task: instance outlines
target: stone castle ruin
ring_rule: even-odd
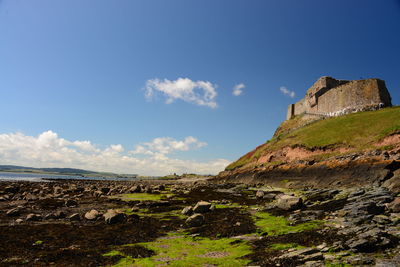
[[[377,79],[353,80],[338,80],[331,77],[324,76],[319,79],[308,89],[305,97],[296,103],[288,106],[287,119],[288,120],[298,115],[303,115],[303,118],[310,119],[324,117],[332,117],[357,112],[378,109],[391,106],[391,97],[387,89],[383,80]]]

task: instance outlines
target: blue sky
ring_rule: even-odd
[[[0,164],[17,164],[41,167],[50,166],[76,167],[110,171],[146,174],[158,174],[190,172],[217,173],[227,164],[269,139],[277,127],[285,118],[287,106],[303,97],[307,89],[321,76],[326,75],[341,79],[357,79],[375,77],[385,80],[394,104],[399,105],[400,69],[400,2],[359,0],[320,1],[204,0],[200,1],[180,0],[137,1],[73,0],[1,0],[0,8]],[[296,94],[293,98],[280,92],[281,86]],[[233,88],[241,84],[241,94],[233,95]],[[176,91],[177,81],[181,81],[181,91]]]

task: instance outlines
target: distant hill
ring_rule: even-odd
[[[71,168],[38,168],[21,166],[9,165],[0,165],[0,171],[7,172],[12,172],[35,173],[49,174],[66,175],[88,176],[103,177],[136,177],[136,174],[118,174],[106,172],[98,172],[86,170]]]

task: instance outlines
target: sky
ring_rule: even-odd
[[[0,163],[38,167],[70,167],[101,171],[147,175],[162,175],[174,173],[190,173],[215,174],[222,170],[231,162],[271,138],[275,130],[286,117],[287,106],[301,99],[309,87],[321,76],[330,76],[340,79],[379,78],[385,80],[394,104],[399,105],[400,71],[400,1],[342,0],[331,1],[311,0],[204,0],[200,1],[188,0],[58,0],[0,0]]]

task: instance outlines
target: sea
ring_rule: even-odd
[[[64,179],[69,180],[67,179],[89,180],[98,180],[119,181],[129,181],[138,180],[138,178],[131,178],[109,177],[86,177],[70,175],[58,175],[48,174],[26,173],[3,172],[2,172],[0,172],[0,181],[28,181],[35,182],[48,181],[52,179]]]

